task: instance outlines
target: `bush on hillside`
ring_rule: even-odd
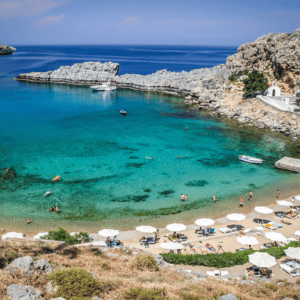
[[[249,261],[248,255],[258,251],[250,250],[245,251],[240,251],[236,253],[227,252],[220,254],[214,254],[212,253],[204,255],[198,255],[200,254],[192,255],[175,254],[165,253],[161,254],[166,262],[178,265],[180,264],[187,265],[195,265],[211,267],[218,268],[223,268],[230,267],[238,265],[243,265]],[[291,242],[290,244],[283,247],[274,247],[266,249],[260,250],[258,252],[265,252],[278,259],[286,255],[284,250],[291,247],[300,247],[300,242]]]
[[[81,269],[72,268],[65,270],[61,270],[54,272],[49,275],[49,279],[53,281],[58,287],[58,290],[54,297],[60,297],[65,298],[68,300],[74,300],[73,297],[84,298],[82,297],[89,298],[100,293],[101,289],[99,284],[88,271]]]
[[[171,299],[166,297],[166,293],[165,289],[161,289],[155,288],[151,289],[135,288],[131,288],[125,292],[124,299],[127,300],[162,300]]]
[[[159,267],[156,261],[152,256],[148,255],[141,255],[139,256],[138,256],[134,265],[134,267],[135,267],[140,270],[144,270],[146,269],[152,271],[158,271],[159,269]]]
[[[245,84],[244,91],[246,96],[249,96],[255,93],[256,92],[263,92],[267,89],[269,88],[268,81],[268,80],[264,75],[264,74],[256,70],[255,70],[248,74],[248,78],[244,79],[243,82]]]
[[[79,234],[75,234],[75,236],[70,236],[70,234],[64,229],[59,227],[59,230],[55,231],[49,231],[48,235],[44,237],[41,238],[47,240],[63,241],[67,244],[70,245],[79,244],[82,240],[85,242],[89,242],[89,238],[87,233],[81,232]]]
[[[229,80],[232,82],[235,81],[240,77],[244,75],[248,75],[249,74],[249,70],[248,69],[244,69],[246,70],[237,73],[233,73],[229,76]]]

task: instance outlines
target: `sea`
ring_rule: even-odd
[[[226,58],[237,52],[237,47],[167,46],[108,46],[81,46],[16,46],[17,50],[13,55],[0,57],[0,172],[3,176],[7,168],[14,168],[16,175],[0,181],[0,222],[12,228],[25,223],[29,216],[33,221],[32,226],[40,230],[51,224],[51,228],[64,227],[96,228],[111,227],[119,229],[126,229],[143,224],[163,225],[173,221],[191,223],[199,217],[214,217],[238,210],[238,197],[244,194],[246,206],[266,204],[268,200],[275,198],[278,188],[284,196],[298,189],[298,175],[274,168],[274,163],[283,156],[300,157],[299,143],[292,143],[284,135],[239,124],[226,118],[219,118],[197,108],[186,106],[181,98],[163,94],[121,89],[111,92],[92,92],[89,86],[78,86],[69,84],[20,82],[14,79],[20,73],[54,70],[62,66],[88,61],[115,62],[120,64],[119,74],[132,73],[146,75],[164,69],[175,72],[211,67],[226,62]],[[261,165],[246,164],[237,158],[242,154],[262,158],[265,162]],[[254,192],[253,202],[247,202],[249,190]],[[59,206],[61,213],[49,212],[52,206]],[[188,201],[180,202],[181,194],[188,195]],[[128,112],[127,116],[120,115],[121,108]],[[59,174],[61,180],[54,183],[53,178]],[[217,199],[216,205],[211,202],[213,193]],[[49,191],[50,195],[44,196]]]

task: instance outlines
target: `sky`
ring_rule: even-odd
[[[272,32],[291,32],[300,27],[300,0],[197,0],[105,0],[0,0],[0,44],[17,45],[86,45],[116,44],[145,45],[206,45],[237,46],[244,43],[253,41],[260,36]]]

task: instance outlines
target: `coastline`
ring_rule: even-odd
[[[185,211],[177,214],[157,217],[137,217],[123,218],[120,220],[112,219],[100,221],[79,221],[57,220],[33,220],[33,223],[29,225],[26,224],[26,218],[23,219],[9,218],[2,217],[1,227],[5,229],[5,233],[12,231],[21,232],[31,237],[40,232],[44,232],[52,230],[57,230],[60,226],[70,232],[75,231],[84,231],[93,234],[104,228],[112,228],[117,229],[124,233],[134,231],[136,226],[143,225],[150,225],[158,228],[163,232],[167,224],[174,223],[183,223],[189,227],[195,228],[194,221],[199,218],[211,218],[220,223],[231,223],[225,218],[228,213],[240,213],[245,214],[247,218],[252,216],[254,212],[253,210],[255,206],[270,206],[273,208],[277,208],[276,199],[276,193],[279,188],[281,192],[280,200],[287,199],[300,194],[300,190],[296,178],[293,186],[296,188],[291,191],[282,189],[286,186],[284,182],[278,183],[273,191],[269,186],[257,190],[253,190],[254,194],[252,203],[248,201],[248,193],[241,194],[245,199],[243,208],[239,208],[239,203],[238,199],[227,199],[203,208]],[[273,192],[272,197],[270,192]],[[270,195],[267,197],[264,195]]]

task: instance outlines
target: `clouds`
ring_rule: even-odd
[[[125,19],[124,20],[121,24],[124,25],[137,25],[139,23],[140,19],[138,16],[133,17],[129,16],[131,17],[128,17]]]
[[[182,22],[182,20],[164,20],[164,21],[153,24],[152,27],[170,26],[178,25],[178,24]]]
[[[9,19],[18,17],[31,16],[40,15],[53,8],[66,5],[66,4],[70,3],[70,0],[61,1],[55,0],[28,0],[10,1],[6,1],[0,0],[0,19]]]
[[[38,25],[45,26],[43,25],[54,24],[58,24],[62,22],[63,20],[67,15],[63,14],[57,17],[55,16],[50,16],[42,19],[38,21]]]

